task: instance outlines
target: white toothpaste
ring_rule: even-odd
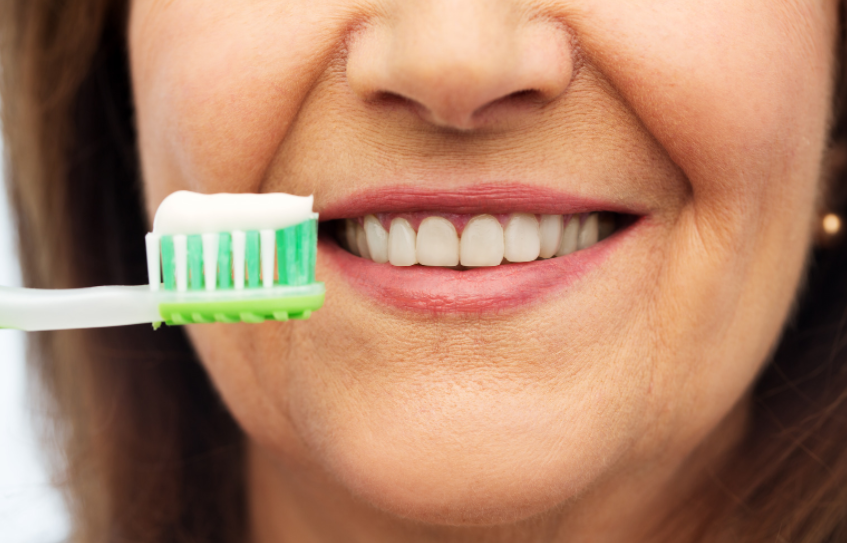
[[[280,193],[203,194],[187,191],[177,191],[166,197],[160,205],[155,216],[153,231],[157,235],[196,234],[254,230],[277,230],[298,224],[314,217],[313,209],[313,196],[303,197]]]

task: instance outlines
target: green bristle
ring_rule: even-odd
[[[175,250],[172,236],[161,236],[161,252],[164,284],[165,290],[175,290]]]
[[[278,277],[277,278],[277,285],[283,285],[287,284],[286,270],[285,267],[286,257],[284,248],[285,246],[284,236],[285,238],[284,230],[275,230],[276,246],[277,268]]]
[[[305,284],[312,284],[315,280],[315,275],[316,259],[317,245],[318,225],[317,220],[313,219],[306,223],[307,229],[307,242],[301,257],[304,261],[305,279]]]
[[[247,285],[252,288],[259,287],[260,283],[260,237],[258,231],[248,231],[246,234],[246,254],[247,276]]]
[[[298,280],[300,285],[308,283],[308,260],[307,255],[309,251],[310,243],[311,221],[305,221],[297,225],[297,272]]]
[[[202,239],[201,235],[190,235],[187,239],[187,254],[189,278],[189,288],[192,290],[203,290],[203,262]]]
[[[218,264],[218,287],[222,289],[228,289],[232,288],[232,281],[231,272],[232,268],[231,259],[231,234],[225,233],[220,233]]]
[[[297,281],[297,245],[296,226],[294,226],[276,231],[277,243],[278,266],[279,282],[282,285],[295,285],[299,284]]]
[[[291,275],[290,284],[294,286],[298,286],[304,284],[304,278],[302,275],[302,248],[303,244],[301,223],[293,227],[292,228],[294,232],[293,239],[291,243],[294,253],[291,263],[289,265]]]

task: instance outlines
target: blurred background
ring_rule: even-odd
[[[44,455],[40,451],[34,427],[41,419],[36,406],[29,404],[29,390],[24,363],[24,333],[0,329],[0,543],[55,543],[65,541],[69,530],[69,522],[59,493],[51,486]],[[12,226],[4,184],[0,193],[0,286],[20,286],[20,274],[16,257]],[[0,157],[2,157],[2,140],[0,140]],[[0,183],[4,173],[0,169]]]

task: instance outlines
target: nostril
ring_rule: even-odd
[[[481,121],[495,110],[506,110],[510,109],[519,110],[529,108],[537,107],[549,102],[541,91],[533,89],[526,89],[514,92],[485,104],[472,113],[472,118],[477,121]]]
[[[376,106],[405,108],[416,113],[428,121],[447,126],[456,126],[462,128],[469,128],[478,123],[482,122],[494,112],[501,109],[511,109],[516,110],[541,106],[549,101],[540,90],[533,89],[523,89],[498,98],[482,105],[467,116],[464,121],[459,119],[460,115],[444,115],[448,108],[441,108],[437,109],[428,107],[419,101],[396,92],[382,90],[373,93],[366,101]]]
[[[481,109],[485,109],[497,105],[539,105],[547,102],[542,92],[534,89],[519,90],[483,106]]]
[[[417,104],[412,100],[399,94],[393,92],[383,91],[379,91],[374,93],[369,101],[373,103],[377,103],[385,105],[404,106],[411,106]]]
[[[519,104],[538,104],[546,101],[541,91],[533,89],[520,90],[494,100],[480,107],[479,110],[485,109],[492,106],[506,103]],[[398,93],[389,91],[377,91],[372,94],[367,101],[386,105],[395,105],[421,107],[421,104],[415,100]]]
[[[372,94],[368,102],[375,106],[389,108],[404,109],[414,113],[424,119],[431,120],[432,114],[423,104],[414,99],[402,95],[398,93],[387,91],[379,91]]]
[[[539,90],[531,89],[527,89],[514,92],[507,96],[503,98],[503,100],[518,101],[526,101],[539,102],[543,100],[543,98]]]

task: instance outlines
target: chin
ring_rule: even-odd
[[[588,483],[585,468],[575,461],[572,466],[545,466],[531,460],[521,451],[502,450],[484,459],[470,451],[462,455],[430,455],[428,462],[419,452],[399,449],[388,451],[352,451],[347,457],[335,459],[331,470],[355,496],[373,507],[397,517],[428,524],[452,526],[486,526],[517,523],[554,509],[584,491]],[[448,444],[441,444],[442,450],[451,448]],[[432,443],[428,445],[434,450],[439,444]]]
[[[432,391],[404,398],[402,409],[393,400],[375,397],[340,416],[338,412],[327,425],[315,424],[321,417],[312,412],[305,435],[310,450],[307,456],[358,500],[393,516],[428,524],[454,526],[485,526],[520,522],[552,510],[585,492],[630,451],[629,445],[623,440],[613,444],[600,438],[602,422],[575,401],[571,405],[534,400],[524,394],[502,389],[485,393],[444,396]]]

